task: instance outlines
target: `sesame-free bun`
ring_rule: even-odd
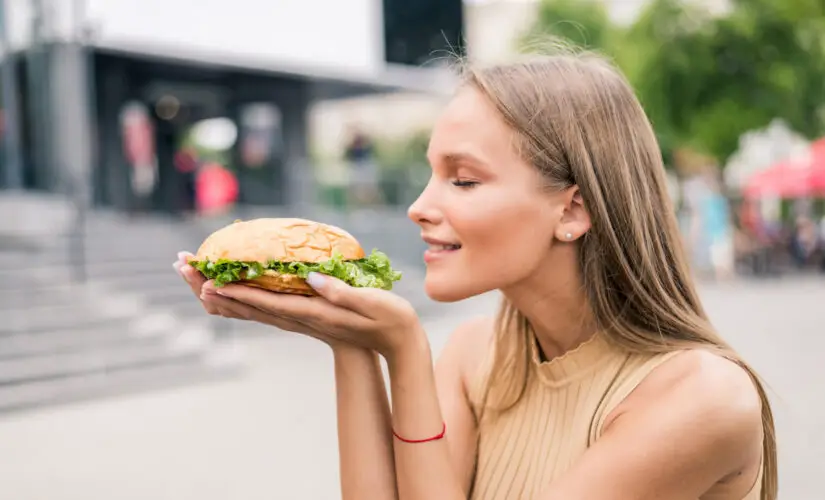
[[[322,262],[330,259],[336,253],[340,254],[344,260],[355,260],[363,258],[365,254],[359,242],[349,233],[335,226],[298,218],[261,218],[247,221],[237,221],[216,231],[204,240],[193,260],[201,261],[208,260],[213,262],[222,259],[235,261],[267,263],[271,261],[288,262]],[[265,275],[241,283],[279,292],[314,295],[312,289],[298,276],[266,271]]]

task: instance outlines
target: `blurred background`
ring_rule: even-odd
[[[0,498],[5,500],[190,499],[338,499],[332,366],[328,350],[316,342],[264,327],[208,318],[170,266],[179,250],[194,251],[206,235],[236,218],[298,215],[346,227],[365,245],[385,250],[405,275],[396,289],[419,309],[437,353],[452,328],[468,316],[493,312],[495,294],[452,305],[435,304],[422,293],[422,242],[404,213],[430,176],[425,155],[430,128],[456,85],[450,66],[457,56],[481,63],[505,61],[535,49],[548,34],[610,56],[625,71],[655,125],[686,245],[708,309],[721,331],[761,372],[772,391],[779,426],[781,499],[825,499],[820,477],[825,468],[825,367],[825,190],[825,2],[805,0],[233,0],[0,0],[0,313]]]

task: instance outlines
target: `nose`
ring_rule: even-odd
[[[437,206],[433,201],[432,190],[432,182],[430,182],[415,201],[409,206],[407,213],[408,217],[415,223],[419,225],[430,224],[439,224],[443,217]]]

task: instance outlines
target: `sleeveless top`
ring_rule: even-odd
[[[679,352],[652,355],[631,354],[613,346],[601,335],[596,335],[575,349],[549,361],[541,362],[537,342],[533,340],[531,371],[523,397],[512,409],[491,419],[483,419],[479,426],[479,437],[476,469],[470,496],[470,500],[530,500],[535,498],[545,487],[564,474],[585,451],[602,435],[605,419],[644,379],[651,371]],[[474,412],[479,415],[483,376],[472,390],[470,397]],[[751,490],[742,500],[760,500],[762,472],[760,472]]]

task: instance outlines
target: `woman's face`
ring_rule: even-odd
[[[490,102],[474,89],[468,88],[461,91],[451,102],[436,124],[431,137],[428,154],[432,175],[427,187],[409,209],[409,217],[421,227],[422,238],[430,245],[425,254],[427,269],[425,287],[430,298],[441,301],[455,301],[496,289],[506,289],[526,279],[551,257],[551,249],[565,206],[565,193],[548,193],[537,170],[519,157],[514,146],[514,135]]]

